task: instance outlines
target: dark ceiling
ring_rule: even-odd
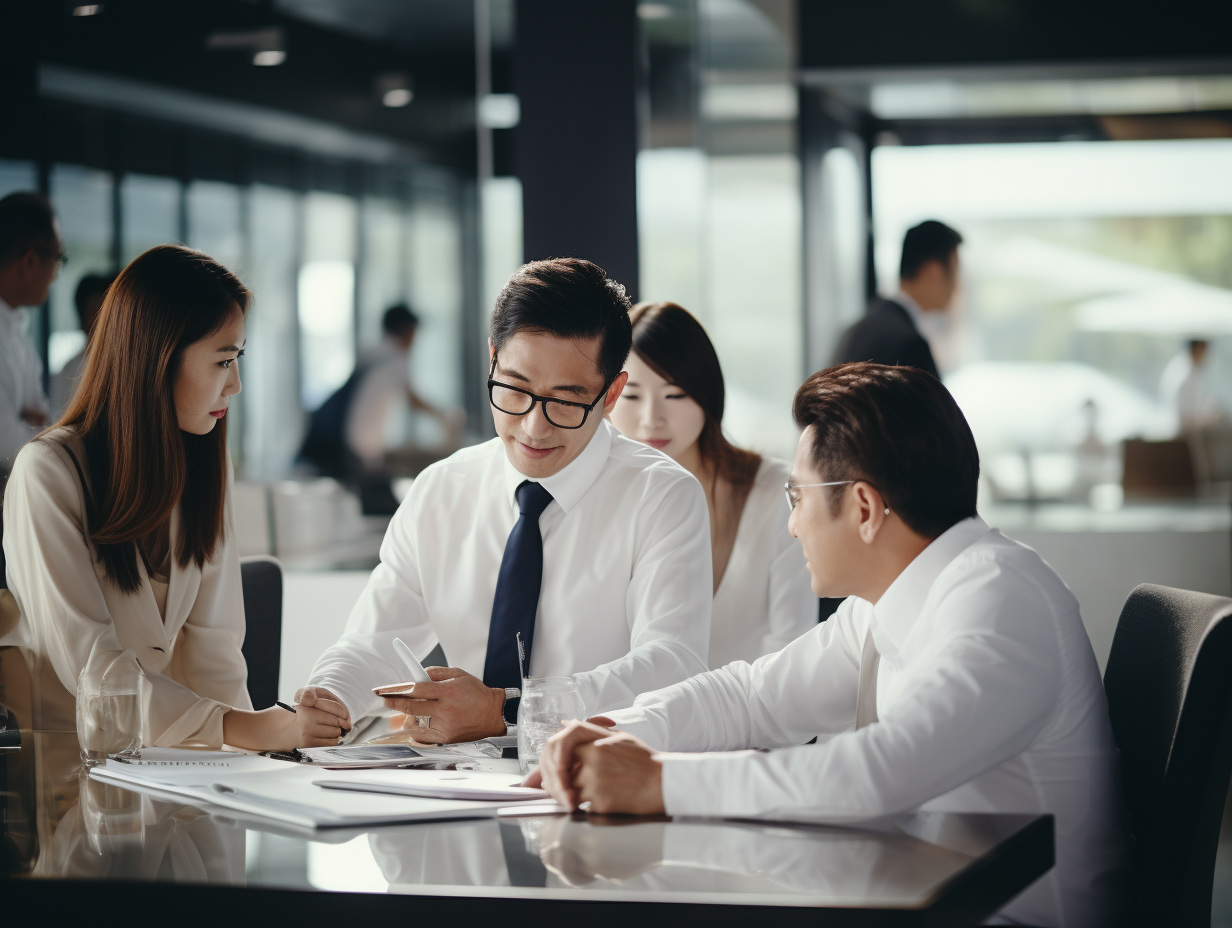
[[[50,0],[33,3],[0,0],[0,62],[8,88],[30,87],[42,66],[108,76],[227,101],[239,102],[393,140],[429,160],[463,167],[474,161],[474,31],[472,3],[443,0],[281,0],[276,4],[246,0],[213,0],[207,4],[159,0],[105,0],[98,16],[72,16],[73,4]],[[221,31],[261,29],[280,26],[285,36],[286,61],[278,67],[255,67],[251,51],[207,49],[207,37]],[[415,96],[409,106],[393,109],[382,104],[376,81],[390,71],[409,75]]]

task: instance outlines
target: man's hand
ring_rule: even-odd
[[[416,683],[409,694],[383,697],[387,707],[406,715],[408,719],[404,729],[412,732],[416,740],[425,743],[453,743],[481,739],[505,734],[506,728],[502,713],[504,701],[504,689],[488,687],[481,680],[458,668],[425,668],[432,682]],[[416,717],[428,717],[430,721],[427,728],[418,726]]]
[[[541,784],[558,802],[573,811],[583,803],[589,803],[590,812],[602,814],[661,814],[665,811],[662,794],[662,766],[649,747],[631,735],[589,722],[571,721],[545,745],[540,761]],[[525,781],[529,786],[534,777]]]
[[[47,413],[42,409],[35,407],[26,407],[21,412],[19,417],[30,426],[39,427],[46,425],[48,420]]]
[[[544,784],[543,771],[544,758],[555,748],[553,737],[543,747],[539,766],[532,770],[523,781],[522,785],[531,788],[537,788],[550,789]],[[611,729],[615,727],[615,722],[610,718],[603,716],[595,716],[586,720],[589,725],[601,727],[605,729]],[[568,730],[569,725],[575,724],[571,722],[556,737]],[[591,741],[603,736],[596,733]],[[558,776],[558,783],[565,778]]]

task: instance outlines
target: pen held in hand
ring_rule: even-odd
[[[276,705],[292,713],[296,713],[297,711],[295,708],[281,701],[276,701]]]

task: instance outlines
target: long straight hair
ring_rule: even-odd
[[[174,400],[175,385],[186,347],[219,331],[235,311],[247,313],[251,294],[235,275],[203,253],[176,244],[153,247],[130,263],[109,286],[87,349],[82,379],[56,427],[72,426],[82,440],[91,490],[86,495],[88,532],[107,574],[123,592],[135,592],[140,586],[137,543],[166,524],[180,503],[182,531],[174,555],[182,568],[194,561],[200,568],[212,555],[223,536],[227,471],[226,420],[222,420],[205,436],[180,431]]]
[[[644,302],[634,305],[630,314],[633,331],[632,350],[661,377],[677,386],[700,406],[706,417],[698,440],[700,455],[713,469],[715,480],[722,476],[740,495],[751,487],[761,460],[759,455],[732,445],[721,431],[725,404],[725,388],[718,356],[701,323],[683,307],[671,302]]]

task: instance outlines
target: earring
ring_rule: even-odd
[[[890,514],[890,510],[887,506],[884,510],[884,515],[888,515]]]

